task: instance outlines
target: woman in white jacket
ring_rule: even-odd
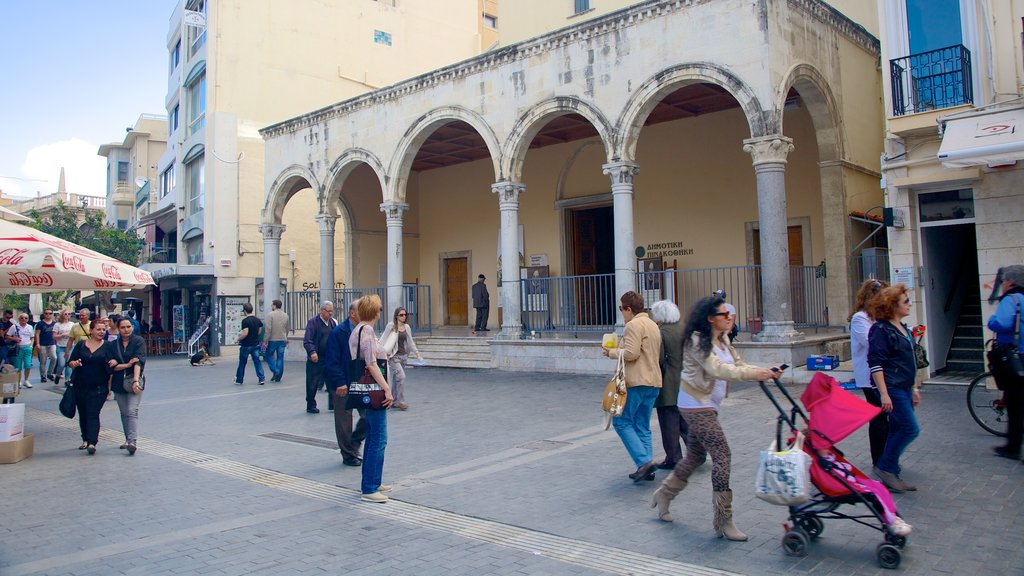
[[[409,354],[415,354],[418,360],[422,360],[422,356],[416,347],[411,328],[407,322],[408,313],[404,307],[397,307],[394,313],[393,321],[387,324],[380,340],[388,356],[388,364],[390,375],[389,382],[391,386],[394,398],[394,408],[404,411],[408,409],[408,404],[404,400],[405,367]]]

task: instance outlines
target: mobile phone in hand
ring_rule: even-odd
[[[777,367],[771,369],[774,371],[780,372],[784,372],[789,366],[789,365],[784,363]]]

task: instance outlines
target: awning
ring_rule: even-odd
[[[938,158],[946,168],[955,168],[978,166],[996,166],[1009,164],[1024,159],[1024,109],[1017,109],[950,119],[945,122],[945,128]]]

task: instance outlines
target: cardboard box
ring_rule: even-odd
[[[18,372],[9,371],[7,372],[0,372],[0,398],[16,397],[20,391],[20,380],[21,374]]]
[[[18,440],[4,442],[0,442],[0,464],[13,464],[30,457],[34,451],[34,437],[31,433]]]
[[[840,362],[839,356],[829,355],[812,355],[807,357],[806,369],[810,371],[828,371],[838,369]]]
[[[0,442],[4,442],[22,439],[24,430],[25,410],[25,404],[4,404],[0,406]]]

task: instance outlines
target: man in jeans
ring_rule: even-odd
[[[47,378],[53,380],[53,373],[57,366],[56,349],[56,342],[53,334],[54,320],[52,310],[45,309],[41,320],[37,322],[35,327],[40,376],[40,384],[46,383]]]
[[[260,385],[265,385],[265,377],[262,365],[258,353],[260,342],[259,332],[263,325],[261,321],[253,315],[253,306],[249,303],[244,303],[243,310],[245,317],[241,324],[242,329],[235,341],[240,345],[238,366],[236,372],[235,383],[239,385],[243,384],[246,365],[249,357],[253,359],[255,369]]]
[[[267,317],[265,333],[265,340],[266,344],[265,355],[266,361],[272,374],[271,382],[280,382],[283,375],[285,348],[286,350],[289,317],[282,309],[282,301],[274,299],[272,303],[272,310]]]

